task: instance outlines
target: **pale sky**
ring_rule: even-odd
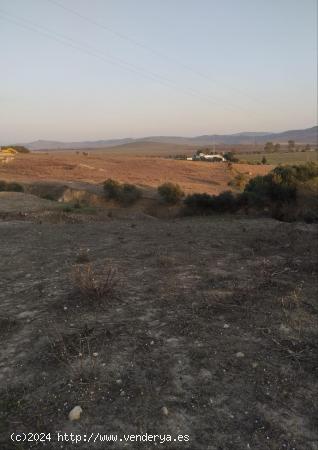
[[[317,122],[317,0],[0,0],[0,144],[32,141],[38,139],[63,140],[89,140],[156,135],[194,135],[248,131],[280,131],[314,126]]]

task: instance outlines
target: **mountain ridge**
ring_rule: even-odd
[[[267,132],[243,132],[231,134],[223,134],[201,135],[192,137],[172,136],[151,136],[139,138],[124,138],[89,141],[67,142],[52,140],[39,140],[21,144],[32,150],[41,150],[68,149],[103,148],[119,146],[130,143],[147,142],[157,142],[171,144],[194,145],[200,146],[205,145],[221,144],[226,145],[255,144],[261,144],[270,141],[281,143],[293,140],[297,143],[306,144],[312,144],[317,145],[318,139],[318,125],[307,129],[289,130],[277,133]]]

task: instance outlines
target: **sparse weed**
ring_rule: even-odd
[[[292,310],[299,309],[301,305],[302,301],[302,295],[303,283],[300,283],[290,294],[281,298],[281,303],[284,310]]]
[[[56,331],[55,331],[53,339],[49,337],[52,356],[65,367],[72,381],[78,381],[82,383],[91,382],[97,380],[101,367],[101,362],[99,356],[99,352],[92,348],[90,337],[82,333],[76,333],[69,335],[64,335]]]
[[[118,283],[116,271],[112,266],[108,266],[99,271],[89,263],[88,264],[75,266],[72,271],[72,280],[76,289],[84,299],[87,299],[95,303],[103,303],[112,300],[116,295],[117,287]]]
[[[301,282],[295,289],[291,291],[288,295],[281,298],[281,303],[284,315],[285,315],[285,319],[289,326],[295,330],[300,334],[303,328],[303,324],[305,320],[304,317],[304,311],[302,307],[302,297],[303,283]]]

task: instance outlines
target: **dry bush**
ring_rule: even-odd
[[[78,290],[80,294],[83,298],[88,299],[93,302],[100,303],[109,301],[116,297],[118,282],[116,270],[110,265],[99,270],[93,267],[91,263],[88,263],[84,265],[78,265],[73,268],[71,276],[73,282],[76,290]]]

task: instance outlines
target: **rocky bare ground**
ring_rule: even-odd
[[[210,217],[167,220],[119,219],[88,223],[35,223],[26,219],[0,221],[0,320],[2,348],[0,359],[0,449],[33,448],[33,444],[13,444],[9,438],[10,432],[25,431],[38,432],[119,433],[188,434],[189,442],[159,444],[108,444],[107,448],[150,449],[154,448],[206,450],[281,449],[314,450],[318,448],[317,403],[318,394],[317,373],[317,230],[314,225],[290,224],[267,219],[247,219],[228,217]],[[117,285],[109,298],[99,301],[83,296],[72,276],[74,268],[85,271],[89,263],[99,275],[110,265],[116,272]],[[69,414],[76,405],[82,408],[79,420],[70,421]],[[74,448],[74,445],[51,442],[45,448]],[[105,443],[76,445],[82,449],[105,448]]]

